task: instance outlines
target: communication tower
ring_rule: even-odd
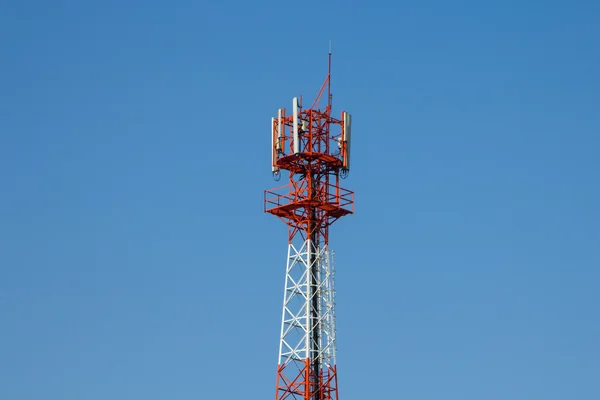
[[[333,254],[329,249],[329,227],[338,219],[354,212],[354,193],[340,187],[340,179],[348,174],[350,167],[351,115],[343,110],[339,119],[332,116],[331,76],[331,52],[329,52],[328,72],[327,77],[310,108],[303,108],[302,97],[293,98],[291,112],[288,116],[285,108],[279,109],[276,117],[271,119],[271,166],[274,177],[279,181],[282,171],[289,171],[289,183],[276,189],[265,191],[265,211],[278,217],[288,225],[288,248],[276,387],[276,400],[293,399],[316,400],[338,400],[336,354],[335,296]],[[320,108],[323,95],[327,96],[324,109]]]

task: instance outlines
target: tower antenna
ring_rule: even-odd
[[[332,48],[331,39],[329,42],[328,63],[328,106],[330,110],[332,106],[331,83],[331,73],[332,53]]]
[[[338,387],[336,357],[335,290],[333,256],[329,248],[329,228],[337,220],[354,212],[354,193],[340,186],[340,180],[350,168],[351,115],[343,110],[339,119],[332,117],[331,108],[331,42],[328,57],[328,75],[311,107],[307,109],[299,107],[298,98],[293,98],[291,115],[287,116],[284,108],[278,110],[276,118],[271,118],[272,158],[272,171],[289,171],[289,184],[264,193],[264,210],[282,220],[288,226],[288,251],[280,339],[276,391],[276,400],[338,400]],[[328,102],[325,109],[319,109],[319,103],[327,85]]]

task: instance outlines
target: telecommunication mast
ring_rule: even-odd
[[[335,297],[333,254],[329,249],[329,227],[338,219],[354,212],[354,193],[340,187],[340,178],[344,178],[350,170],[351,115],[343,110],[339,118],[332,117],[331,74],[331,54],[330,50],[327,77],[310,108],[303,108],[302,98],[293,98],[290,114],[283,108],[278,110],[276,117],[271,119],[271,166],[274,177],[279,180],[283,171],[289,172],[289,183],[276,189],[265,191],[265,211],[278,217],[288,226],[288,247],[276,388],[276,400],[293,399],[316,400],[338,400],[336,354]],[[326,105],[320,109],[322,101]],[[322,98],[327,95],[326,103]]]

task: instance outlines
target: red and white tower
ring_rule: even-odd
[[[337,219],[354,212],[354,193],[340,187],[340,178],[347,176],[350,166],[351,115],[343,111],[339,119],[332,116],[331,75],[331,56],[330,52],[328,75],[317,96],[310,108],[302,108],[302,98],[293,98],[291,112],[288,116],[285,109],[279,109],[275,118],[271,122],[272,144],[272,171],[276,179],[280,179],[282,171],[289,171],[289,183],[277,189],[265,191],[265,211],[276,216],[288,225],[288,249],[276,389],[276,399],[338,400],[336,356],[335,299],[333,254],[329,249],[329,228]],[[325,108],[320,108],[324,94],[327,98]]]

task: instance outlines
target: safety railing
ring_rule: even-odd
[[[354,192],[336,186],[332,184],[328,184],[325,191],[321,186],[321,190],[317,190],[316,196],[312,201],[308,197],[308,192],[307,181],[297,183],[299,185],[288,184],[275,189],[265,191],[264,197],[265,211],[269,211],[280,208],[293,205],[301,206],[310,204],[318,208],[322,208],[326,210],[343,209],[349,212],[354,212]],[[317,204],[313,204],[316,199]]]

